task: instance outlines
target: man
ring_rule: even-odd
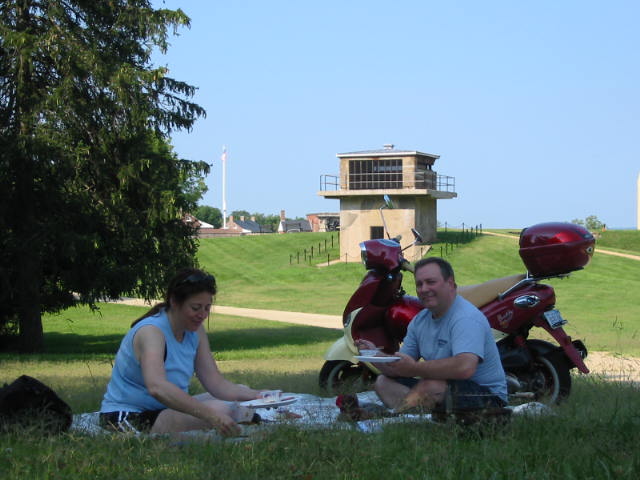
[[[400,350],[397,354],[401,359],[396,362],[378,365],[382,374],[376,379],[375,390],[386,406],[400,411],[415,407],[431,410],[436,406],[457,409],[468,409],[505,406],[507,402],[507,390],[505,376],[497,348],[486,317],[472,304],[457,294],[457,288],[452,267],[446,260],[436,257],[428,257],[415,263],[415,278],[417,294],[425,308],[411,322]]]

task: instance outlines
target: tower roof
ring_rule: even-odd
[[[387,144],[381,149],[358,151],[352,152],[340,153],[336,155],[338,158],[345,157],[350,157],[391,156],[426,156],[437,160],[441,156],[433,154],[426,153],[415,150],[395,149],[394,144]]]

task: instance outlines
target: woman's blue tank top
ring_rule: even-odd
[[[124,337],[117,353],[111,379],[101,405],[101,412],[125,411],[136,412],[162,409],[167,407],[150,395],[145,385],[140,364],[136,358],[133,347],[133,339],[139,329],[147,325],[153,325],[161,330],[164,336],[166,344],[165,368],[167,379],[184,391],[188,393],[189,384],[195,369],[195,359],[199,341],[197,332],[186,331],[182,342],[177,341],[172,331],[165,309],[155,315],[144,319],[131,328]]]

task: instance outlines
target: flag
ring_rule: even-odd
[[[223,152],[221,156],[221,160],[224,164],[226,162],[227,158],[227,152],[226,147],[227,146],[223,147]]]

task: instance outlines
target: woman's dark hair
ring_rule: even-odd
[[[142,316],[134,321],[131,325],[132,327],[143,319],[154,315],[158,313],[163,309],[169,309],[171,304],[171,300],[180,305],[188,298],[199,293],[206,292],[215,295],[217,291],[216,282],[214,276],[196,268],[187,268],[177,273],[170,282],[165,295],[164,301],[156,304]]]

